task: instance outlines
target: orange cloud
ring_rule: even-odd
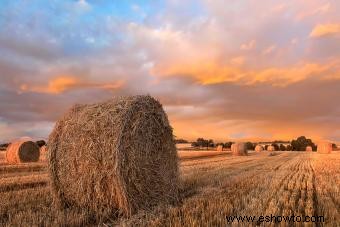
[[[27,92],[27,91],[40,93],[57,94],[63,93],[63,92],[74,89],[87,88],[110,89],[108,90],[117,89],[124,85],[124,81],[119,81],[112,83],[106,84],[92,83],[80,80],[79,78],[72,76],[59,76],[50,80],[47,85],[36,85],[30,86],[26,84],[22,84],[20,87],[20,91],[23,92]]]
[[[305,63],[300,63],[294,66],[288,67],[272,67],[255,70],[248,70],[241,67],[226,65],[222,65],[212,62],[181,64],[158,67],[154,68],[153,74],[163,76],[184,76],[193,78],[200,83],[204,85],[211,84],[216,84],[226,82],[230,82],[248,85],[259,83],[268,83],[274,86],[284,86],[301,81],[313,76],[323,76],[324,79],[339,79],[338,77],[340,70],[337,66],[340,61],[335,61],[327,64]]]
[[[310,34],[310,37],[315,38],[323,37],[326,36],[335,35],[340,33],[340,24],[319,24],[314,28]]]

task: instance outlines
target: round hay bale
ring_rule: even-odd
[[[35,143],[31,141],[20,140],[18,141],[13,142],[7,147],[6,154],[6,159],[7,163],[11,164],[15,164],[31,162],[36,162],[39,160],[40,152],[39,153],[39,148]]]
[[[171,126],[161,104],[150,96],[133,96],[118,98],[101,103],[88,105],[76,105],[57,122],[49,138],[48,151],[49,170],[52,180],[52,187],[54,191],[54,202],[64,207],[85,209],[97,217],[101,217],[115,213],[125,216],[129,216],[135,213],[140,209],[147,209],[155,205],[163,203],[173,203],[178,201],[178,189],[179,181],[178,158]]]
[[[267,151],[275,151],[275,147],[271,145],[267,147]]]
[[[231,150],[234,156],[235,155],[240,156],[244,156],[248,154],[247,152],[246,145],[245,143],[242,142],[233,144],[232,143]]]
[[[263,146],[261,145],[257,145],[255,148],[256,153],[257,152],[260,152],[264,150]]]
[[[319,153],[327,154],[331,153],[333,148],[332,147],[332,143],[326,142],[320,142],[319,144],[318,142],[317,151]]]
[[[45,145],[41,147],[40,148],[40,154],[39,161],[45,162],[47,159],[46,155],[47,157],[47,146]]]
[[[310,146],[307,146],[306,148],[306,152],[312,152],[313,150],[314,149]]]
[[[223,146],[222,145],[218,145],[217,147],[217,151],[223,151]]]

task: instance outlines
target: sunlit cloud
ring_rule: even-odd
[[[118,81],[113,83],[103,84],[96,83],[84,81],[78,78],[79,77],[67,76],[59,76],[50,80],[47,85],[33,85],[31,86],[26,84],[22,84],[20,87],[20,92],[34,92],[38,93],[59,94],[68,91],[72,90],[88,88],[106,89],[111,90],[117,89],[121,88],[124,84],[124,82],[122,81]]]
[[[340,69],[335,67],[340,61],[335,61],[324,65],[313,63],[300,63],[294,66],[277,68],[279,67],[270,67],[258,70],[244,69],[239,67],[226,65],[220,65],[212,63],[199,63],[187,65],[178,64],[167,68],[158,68],[154,71],[155,75],[168,76],[181,75],[179,76],[190,77],[202,84],[215,84],[228,82],[246,85],[253,85],[259,83],[267,83],[276,86],[284,86],[304,80],[311,77],[315,77],[317,79],[321,79],[332,74],[338,75]],[[337,79],[335,75],[332,79]]]
[[[310,37],[314,38],[325,37],[325,36],[338,35],[340,34],[340,24],[320,24],[315,27],[314,28],[310,34]]]
[[[337,128],[340,123],[339,92],[340,88],[339,17],[340,6],[337,0],[313,0],[309,1],[293,0],[282,3],[272,0],[256,1],[246,0],[226,3],[220,0],[142,2],[134,3],[80,0],[51,2],[38,0],[33,2],[23,1],[8,1],[5,7],[0,7],[0,14],[3,21],[0,31],[0,141],[23,136],[40,137],[47,136],[55,121],[73,104],[96,102],[119,95],[151,94],[161,101],[168,114],[177,136],[192,139],[203,136],[221,140],[232,139],[236,140],[287,139],[303,134],[315,138],[340,139],[340,132]]]

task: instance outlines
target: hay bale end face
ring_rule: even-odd
[[[275,147],[271,145],[267,147],[267,151],[275,151]]]
[[[223,146],[222,145],[218,145],[216,149],[218,150],[216,151],[223,151]]]
[[[41,147],[40,148],[40,154],[39,161],[45,162],[47,159],[47,146],[45,145]]]
[[[246,146],[246,144],[241,142],[239,143],[232,144],[231,149],[231,150],[233,154],[233,155],[240,156],[244,156],[248,154]]]
[[[10,144],[7,148],[6,153],[6,159],[7,163],[11,164],[15,164],[31,162],[37,162],[39,159],[40,153],[39,148],[34,142],[30,141],[15,141]]]
[[[331,153],[333,149],[332,147],[332,143],[326,142],[320,142],[319,144],[318,142],[317,151],[318,153],[327,154]]]
[[[263,146],[261,145],[257,145],[255,148],[256,153],[257,152],[260,152],[264,150]]]
[[[314,149],[310,146],[307,146],[306,148],[306,152],[312,152],[313,150]]]
[[[64,207],[69,207],[85,209],[97,216],[101,217],[115,213],[126,216],[132,215],[140,209],[147,209],[157,204],[177,202],[179,178],[177,153],[170,124],[161,104],[150,96],[133,96],[119,98],[98,104],[86,105],[76,105],[59,120],[49,138],[48,153],[49,170],[52,180],[52,186],[54,190],[55,202]]]

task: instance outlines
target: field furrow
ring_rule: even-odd
[[[224,217],[235,215],[239,216],[248,215],[257,216],[276,215],[325,216],[325,222],[309,225],[305,223],[266,223],[266,226],[337,226],[332,223],[340,223],[339,195],[340,175],[339,169],[340,163],[340,154],[324,155],[302,152],[279,152],[272,156],[268,152],[252,153],[247,156],[233,156],[229,154],[219,154],[211,153],[196,154],[190,159],[187,152],[184,159],[180,160],[181,186],[181,203],[176,206],[159,206],[149,211],[142,211],[130,218],[115,218],[105,221],[106,225],[133,226],[254,226],[259,222],[241,224],[236,221],[228,223]],[[68,210],[64,211],[52,206],[52,196],[45,164],[34,164],[11,166],[6,165],[0,166],[0,226],[21,226],[25,225],[36,226],[63,226],[98,225],[85,210]]]

